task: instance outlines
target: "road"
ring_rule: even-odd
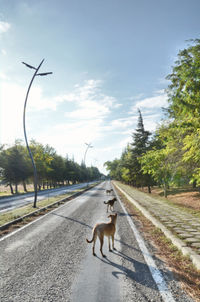
[[[34,193],[27,193],[25,194],[16,196],[12,196],[0,199],[0,213],[2,213],[22,206],[31,203],[33,203],[34,199]],[[89,183],[80,183],[82,184],[71,185],[67,187],[68,186],[60,187],[62,188],[51,189],[40,191],[37,192],[37,199],[38,201],[51,197],[64,194],[73,190],[80,189],[86,186]]]
[[[129,302],[133,301],[172,302],[178,301],[185,302],[193,302],[181,289],[171,273],[153,253],[151,246],[143,240],[134,223],[133,218],[125,212],[119,199],[115,205],[114,210],[118,213],[117,228],[115,244],[117,250],[112,252],[108,251],[107,239],[104,243],[103,250],[107,257],[103,259],[100,253],[98,240],[96,246],[96,258],[92,254],[92,244],[86,243],[86,238],[92,238],[92,227],[99,221],[107,221],[106,205],[102,202],[112,196],[106,195],[105,190],[110,187],[110,182],[104,182],[51,212],[16,231],[0,239],[0,302],[46,301],[58,302],[65,301],[83,302],[106,301],[124,301]]]

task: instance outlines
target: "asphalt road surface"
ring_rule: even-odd
[[[108,252],[107,237],[104,242],[103,250],[107,257],[103,259],[100,253],[98,240],[96,246],[96,258],[92,254],[92,244],[86,243],[86,238],[92,238],[92,228],[97,221],[108,221],[106,210],[107,206],[102,202],[112,197],[105,194],[105,189],[110,188],[110,182],[104,182],[71,201],[20,229],[0,239],[0,302],[15,302],[50,301],[54,302],[69,301],[81,302],[110,301],[114,302],[121,301],[142,301],[189,302],[193,301],[180,288],[170,271],[154,256],[151,246],[146,242],[144,243],[140,233],[135,228],[133,219],[123,209],[119,200],[115,203],[114,210],[118,213],[117,230],[115,241],[116,251]]]
[[[27,193],[22,195],[16,196],[12,196],[0,199],[0,213],[2,213],[22,206],[31,203],[33,203],[34,199],[34,193]],[[40,201],[46,198],[48,198],[59,195],[65,194],[68,192],[85,187],[88,183],[82,183],[74,185],[66,186],[60,188],[43,190],[37,192],[37,200]]]

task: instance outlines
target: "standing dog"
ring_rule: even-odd
[[[113,190],[114,189],[109,189],[111,190],[107,189],[106,192],[106,194],[110,194]]]
[[[104,201],[104,204],[107,204],[107,211],[108,213],[108,209],[110,206],[110,210],[113,211],[114,210],[114,206],[113,208],[115,201],[118,199],[114,198],[109,200],[107,201],[108,202]],[[111,208],[112,206],[112,210]]]
[[[96,256],[95,251],[95,245],[97,237],[98,235],[100,242],[100,250],[103,257],[106,257],[103,253],[102,249],[104,240],[104,236],[108,236],[109,251],[112,251],[110,247],[110,236],[112,239],[112,249],[115,250],[114,245],[114,236],[116,229],[117,212],[116,214],[112,214],[107,217],[110,218],[110,222],[106,223],[99,223],[94,226],[93,231],[93,236],[91,240],[86,239],[86,240],[88,243],[92,243],[93,241],[93,255]]]

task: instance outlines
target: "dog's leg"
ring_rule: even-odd
[[[94,236],[93,246],[92,251],[93,249],[93,256],[96,256],[95,251],[95,246],[97,235]]]
[[[112,251],[110,245],[110,236],[108,236],[108,241],[109,249],[110,253]]]
[[[104,241],[104,239],[102,235],[99,239],[100,239],[100,251],[103,257],[106,257],[106,255],[104,255],[102,250]]]
[[[117,250],[116,249],[114,246],[114,235],[112,235],[112,246],[113,250]]]

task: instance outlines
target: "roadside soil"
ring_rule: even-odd
[[[194,189],[187,187],[189,188],[172,188],[168,190],[168,194],[167,199],[168,200],[172,202],[177,205],[196,210],[200,211],[200,193],[198,189]],[[164,198],[162,199],[166,200],[166,198],[163,197],[163,191],[162,189],[157,187],[153,187],[150,196],[154,197]],[[139,190],[143,192],[148,193],[148,189],[146,187],[144,188]]]
[[[167,239],[161,231],[157,228],[147,219],[143,216],[139,210],[132,205],[120,191],[116,189],[121,199],[125,205],[129,214],[133,216],[138,228],[139,228],[145,239],[148,240],[149,244],[153,245],[157,252],[156,256],[163,261],[170,269],[174,274],[176,278],[181,284],[183,288],[196,302],[200,302],[200,271],[196,270],[191,261],[188,257],[183,256],[181,252]],[[184,207],[188,207],[189,204],[188,203],[189,198],[186,197],[192,192],[182,192],[177,194],[178,198],[176,199],[175,195],[169,195],[170,201],[171,201]],[[199,201],[197,197],[197,192],[191,195],[190,202],[192,199],[192,205],[189,207],[199,211]],[[160,199],[160,193],[159,189],[154,188],[152,193],[152,197],[158,195]],[[148,191],[143,188],[142,192]]]

